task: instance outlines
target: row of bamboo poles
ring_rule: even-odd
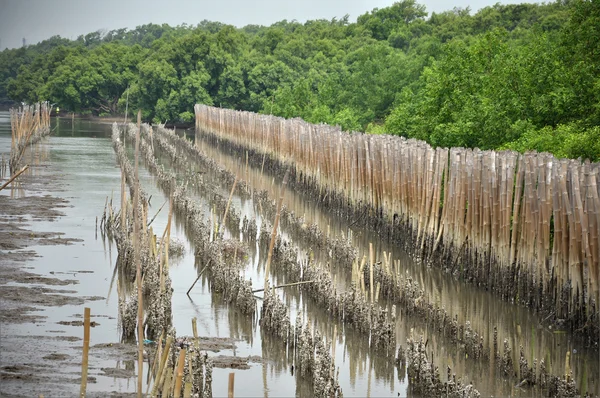
[[[37,141],[50,132],[50,115],[52,107],[48,102],[43,102],[32,105],[25,105],[18,108],[10,108],[11,128],[11,150],[9,162],[10,173],[15,175],[20,161],[27,146],[35,144]]]
[[[383,135],[348,134],[335,127],[309,124],[305,121],[196,105],[196,127],[201,132],[212,134],[229,142],[292,168],[296,181],[316,189],[323,196],[342,198],[343,204],[355,209],[369,209],[372,216],[382,216],[391,228],[406,227],[410,243],[419,257],[438,263],[510,299],[553,313],[557,319],[566,319],[572,326],[598,333],[597,305],[599,297],[600,227],[600,164],[577,160],[557,159],[550,154],[485,151],[462,148],[433,148],[423,141]]]

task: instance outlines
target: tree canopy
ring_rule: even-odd
[[[128,98],[130,109],[142,108],[144,120],[189,122],[193,120],[193,104],[198,103],[304,119],[310,122],[336,124],[347,130],[394,134],[425,140],[435,146],[458,146],[500,149],[548,151],[563,157],[600,159],[600,2],[596,0],[564,0],[543,4],[496,4],[473,13],[469,8],[429,14],[425,7],[414,0],[401,0],[386,8],[371,10],[350,23],[348,17],[333,20],[281,21],[269,26],[248,25],[242,28],[204,20],[194,26],[143,25],[132,30],[95,31],[71,41],[56,36],[35,45],[0,52],[0,100],[28,101],[49,100],[67,111],[100,115],[122,113]]]

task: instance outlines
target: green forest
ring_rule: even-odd
[[[456,8],[442,13],[429,13],[424,6],[412,0],[399,1],[387,8],[373,9],[351,22],[347,18],[301,22],[284,20],[267,27],[251,25],[241,28],[205,20],[194,26],[142,25],[133,30],[98,31],[70,40],[56,36],[35,45],[0,52],[0,101],[33,102],[46,99],[68,112],[98,115],[123,114],[127,102],[130,109],[142,109],[146,122],[193,122],[193,105],[197,103],[303,119],[310,122],[339,125],[343,130],[393,134],[424,140],[434,146],[547,151],[559,157],[600,159],[600,0],[567,0],[538,4],[496,5],[476,11]]]

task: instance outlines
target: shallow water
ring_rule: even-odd
[[[116,283],[110,288],[117,249],[95,233],[96,217],[101,217],[107,198],[113,197],[113,205],[118,208],[120,197],[120,173],[110,141],[111,124],[75,119],[53,119],[54,134],[40,145],[40,160],[48,167],[34,170],[59,174],[63,190],[54,194],[69,200],[71,206],[62,210],[67,214],[54,222],[38,222],[32,225],[35,230],[64,232],[67,237],[83,239],[70,246],[33,246],[40,256],[27,264],[36,272],[47,276],[51,272],[90,271],[94,273],[77,273],[80,284],[67,287],[85,296],[103,296],[107,299],[87,303],[93,314],[105,315],[111,318],[99,318],[100,326],[92,329],[91,345],[119,340]],[[573,371],[579,387],[599,396],[600,390],[597,374],[600,368],[597,350],[584,349],[567,333],[551,330],[525,308],[500,301],[489,293],[417,263],[392,244],[373,235],[358,224],[349,227],[347,222],[330,214],[309,198],[288,188],[283,201],[288,208],[333,236],[352,236],[352,244],[359,249],[359,258],[368,253],[369,243],[373,243],[379,260],[384,250],[401,262],[400,272],[407,273],[420,283],[430,300],[444,306],[452,314],[459,314],[459,325],[469,320],[475,330],[483,333],[489,347],[492,343],[491,330],[498,325],[498,340],[509,338],[515,355],[522,344],[528,360],[546,358],[550,361],[552,373],[558,375],[564,372],[565,353],[570,350]],[[219,296],[210,292],[207,277],[202,276],[188,297],[186,293],[202,265],[197,263],[181,222],[176,216],[170,236],[183,242],[186,248],[184,256],[171,262],[170,271],[173,289],[173,322],[178,335],[192,335],[191,318],[197,317],[200,336],[239,338],[235,356],[259,355],[268,360],[263,364],[252,364],[250,370],[213,369],[213,394],[218,397],[226,394],[228,373],[235,372],[236,396],[281,396],[306,395],[306,386],[298,385],[279,343],[263,339],[256,321],[242,316],[236,309],[222,303]],[[354,331],[337,324],[336,365],[340,370],[340,383],[345,396],[404,396],[409,394],[405,374],[399,374],[390,359],[372,353]],[[404,317],[399,310],[396,327],[397,344],[403,344],[412,329],[427,336],[435,363],[443,370],[448,364],[456,374],[472,382],[483,395],[531,395],[531,391],[513,388],[513,383],[496,378],[494,364],[465,358],[464,354],[425,326],[421,320]],[[252,189],[266,189],[272,198],[279,197],[280,180],[245,162],[201,140],[200,145],[208,155],[249,183]],[[21,324],[3,328],[2,333],[54,335],[56,330],[75,335],[83,332],[71,326],[55,325],[57,321],[77,319],[73,315],[83,313],[83,306],[64,306],[43,310],[47,318],[43,324]],[[294,321],[298,310],[330,341],[334,324],[327,314],[292,288],[277,290],[290,309],[290,320]],[[98,376],[99,367],[125,365],[105,362],[93,364],[90,374],[98,378],[98,383],[87,385],[90,391],[135,391],[135,381]],[[140,177],[143,187],[152,197],[149,212],[151,218],[167,199],[147,170],[141,166]],[[262,287],[264,258],[260,258],[257,247],[252,247],[244,275],[254,281],[254,288]],[[5,113],[0,113],[0,152],[8,152],[10,145],[10,121]],[[244,216],[257,217],[252,201],[234,197],[231,205]],[[329,259],[340,290],[350,284],[350,273]],[[152,223],[156,235],[161,235],[167,223],[168,209],[167,204]],[[204,204],[206,218],[210,219],[210,203],[199,191],[195,197]],[[294,242],[302,253],[310,249],[304,242]],[[220,186],[219,193],[227,199],[230,187]],[[314,253],[317,258],[328,261],[327,253]],[[73,278],[72,274],[54,274],[55,277]],[[64,344],[74,350],[81,342]],[[215,355],[234,355],[223,351]],[[24,191],[21,195],[40,194]],[[288,238],[284,227],[281,233]]]

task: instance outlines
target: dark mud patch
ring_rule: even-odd
[[[133,360],[137,360],[138,353],[138,349],[137,345],[132,344],[120,343],[103,343],[101,344],[97,344],[90,347],[90,355],[100,358],[110,360],[118,360],[122,361]],[[81,350],[82,348],[78,346],[78,350]]]
[[[244,370],[250,369],[249,363],[262,363],[263,359],[258,356],[243,357],[229,356],[220,355],[215,357],[211,357],[214,367],[221,368],[226,368]]]
[[[69,326],[75,326],[80,327],[84,326],[84,321],[58,321],[57,324]],[[90,327],[95,327],[101,325],[97,322],[93,321],[90,322]]]
[[[16,198],[11,198],[5,195],[0,195],[0,206],[2,209],[2,216],[8,217],[28,215],[35,220],[43,220],[52,221],[59,217],[65,214],[57,209],[69,207],[67,200],[49,195],[37,196],[27,196]]]
[[[0,324],[6,324],[11,323],[15,324],[32,323],[40,323],[44,321],[47,317],[42,315],[30,314],[30,312],[38,311],[41,309],[29,306],[23,307],[8,308],[4,307],[0,309]]]
[[[55,271],[51,271],[50,274],[55,275],[61,274],[70,275],[74,275],[80,273],[94,273],[94,271],[86,270],[70,270],[65,272]]]
[[[56,353],[52,353],[50,354],[45,356],[42,358],[46,360],[57,361],[62,361],[66,360],[70,358],[70,356],[66,354]]]
[[[9,267],[0,267],[0,284],[4,284],[8,282],[13,282],[25,284],[39,284],[55,286],[62,286],[78,284],[79,281],[71,279],[62,279],[44,276],[25,271],[21,269]]]
[[[218,352],[222,350],[232,350],[236,348],[235,341],[236,340],[228,338],[206,337],[199,337],[199,346],[200,350],[215,352]]]
[[[0,261],[0,271],[5,267],[1,266],[9,263],[12,264],[16,264],[28,261],[36,257],[40,257],[35,251],[31,250],[21,250],[16,252],[4,252]],[[22,267],[25,268],[33,268],[31,267]]]
[[[97,378],[93,376],[88,376],[87,379],[87,383],[90,384],[90,383],[93,384],[97,383]],[[81,384],[81,377],[73,379],[71,379],[69,381],[70,383],[75,384]],[[86,396],[88,395],[86,392]]]
[[[125,369],[119,368],[101,368],[102,374],[104,376],[120,378],[131,378],[136,376],[135,372],[132,370]]]
[[[11,365],[7,366],[0,367],[0,380],[21,380],[26,381],[34,379],[34,374],[37,370],[32,367],[24,365]]]
[[[115,317],[107,315],[97,314],[91,314],[91,318],[100,318],[115,319]],[[72,315],[75,318],[83,318],[83,314],[77,313]]]
[[[82,338],[74,336],[59,336],[39,335],[28,335],[24,336],[11,336],[11,340],[12,339],[26,340],[33,339],[37,341],[44,340],[64,341],[71,342],[80,341],[83,339]]]
[[[77,305],[81,305],[86,302],[83,298],[64,294],[73,294],[78,292],[71,290],[57,289],[35,286],[20,285],[18,286],[0,286],[0,295],[3,300],[10,301],[26,305],[31,304],[47,307],[52,306]]]

